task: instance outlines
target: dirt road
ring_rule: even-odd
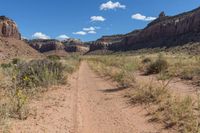
[[[126,90],[117,88],[111,82],[104,79],[98,76],[91,70],[86,62],[83,62],[78,73],[78,78],[76,82],[76,86],[74,86],[76,89],[75,98],[77,101],[74,106],[75,106],[74,113],[75,119],[74,128],[74,132],[81,133],[147,133],[159,131],[158,125],[153,125],[152,123],[148,123],[147,117],[145,117],[146,111],[139,107],[133,107],[127,103],[127,99],[123,97]]]
[[[15,121],[12,128],[12,132],[27,133],[69,133],[153,133],[168,132],[163,130],[161,126],[157,124],[148,122],[147,112],[141,107],[134,107],[129,104],[127,99],[123,97],[127,90],[126,89],[118,88],[109,81],[106,81],[105,79],[98,76],[91,70],[86,62],[82,62],[80,69],[76,73],[72,75],[69,81],[70,86],[63,88],[57,89],[46,94],[40,100],[36,101],[31,104],[32,109],[36,109],[37,115],[30,117],[24,121]]]

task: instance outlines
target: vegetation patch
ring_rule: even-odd
[[[163,57],[159,56],[157,60],[156,58],[156,61],[152,62],[148,65],[147,66],[145,71],[145,75],[155,74],[159,74],[158,73],[166,71],[168,68],[168,63]]]
[[[135,69],[136,71],[137,63],[133,62],[126,62],[126,59],[123,57],[110,57],[106,56],[101,58],[100,57],[94,58],[96,57],[87,58],[87,61],[88,59],[90,65],[94,71],[98,72],[100,75],[107,76],[111,77],[114,81],[118,82],[121,87],[128,87],[132,86],[135,81],[134,75],[133,73]]]
[[[198,98],[184,97],[175,96],[169,91],[168,86],[169,83],[174,77],[179,78],[186,80],[190,80],[196,84],[194,85],[200,85],[200,74],[199,70],[200,66],[200,61],[198,56],[191,56],[183,54],[178,55],[169,53],[163,53],[158,55],[156,54],[152,54],[128,55],[118,54],[120,55],[98,56],[88,57],[86,58],[89,62],[92,68],[101,75],[110,77],[116,81],[122,86],[127,83],[133,85],[133,89],[129,97],[132,104],[140,104],[145,105],[146,109],[148,110],[152,117],[151,121],[157,121],[161,122],[168,128],[172,128],[177,130],[177,132],[188,133],[195,133],[200,132],[200,122],[199,117],[200,106]],[[132,80],[126,80],[128,79],[135,78],[134,73],[138,71],[142,71],[147,75],[156,74],[158,80],[162,80],[162,84],[155,85],[155,83],[146,84],[144,83],[140,84]],[[167,78],[169,82],[165,82]]]
[[[152,84],[145,84],[147,85],[140,86],[138,85],[136,90],[134,92],[131,97],[131,102],[134,104],[157,104],[161,102],[162,102],[162,100],[167,98],[170,97],[170,94],[168,90],[167,86],[163,85],[164,86],[156,86]]]
[[[0,71],[0,127],[6,126],[5,122],[9,117],[18,119],[23,120],[27,118],[29,114],[29,109],[28,104],[31,98],[40,93],[47,91],[50,86],[64,84],[66,81],[67,75],[71,73],[77,69],[80,63],[80,59],[78,56],[74,57],[75,56],[71,57],[71,56],[64,59],[55,59],[55,57],[51,57],[51,59],[45,59],[37,60],[25,61],[18,59],[14,59],[10,62],[6,64],[1,64]]]
[[[60,62],[56,62],[44,59],[42,60],[34,60],[27,63],[22,63],[18,64],[15,71],[16,71],[16,76],[17,86],[27,90],[32,88],[48,86],[54,84],[63,83],[64,81],[63,72],[64,74],[64,67]]]
[[[152,116],[151,121],[158,121],[162,122],[165,126],[167,128],[173,128],[178,130],[178,132],[189,133],[199,132],[200,131],[199,118],[200,105],[198,100],[194,100],[194,99],[188,96],[184,97],[173,96],[169,91],[167,88],[167,83],[164,85],[158,86],[150,84],[147,84],[139,87],[137,86],[133,91],[130,96],[131,102],[133,104],[139,104],[146,105],[148,109],[149,113]]]
[[[46,57],[49,58],[47,59],[54,61],[61,60],[61,57],[57,55],[50,55]]]

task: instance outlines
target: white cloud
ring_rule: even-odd
[[[83,31],[79,31],[77,32],[73,32],[73,34],[78,35],[86,35],[87,33]]]
[[[33,34],[32,37],[36,39],[50,39],[50,37],[41,32],[37,32]]]
[[[106,20],[104,17],[100,16],[93,16],[89,19],[91,19],[91,21],[101,21],[102,22]]]
[[[96,34],[98,32],[94,31],[88,31],[89,34]]]
[[[64,33],[63,35],[59,35],[59,36],[55,38],[61,41],[68,39],[70,38],[66,35]]]
[[[97,32],[95,31],[101,28],[99,27],[90,27],[86,28],[83,28],[83,31],[87,32],[89,34],[96,34]]]
[[[93,31],[97,28],[93,27],[88,27],[90,28],[83,28],[84,31]]]
[[[115,9],[119,8],[124,9],[126,8],[126,6],[121,4],[118,2],[107,1],[109,2],[101,4],[100,9],[101,10],[106,10]]]
[[[140,20],[145,21],[151,21],[156,19],[156,17],[151,17],[145,16],[139,13],[135,14],[133,14],[132,17],[132,19]]]

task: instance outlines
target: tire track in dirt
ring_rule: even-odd
[[[127,103],[127,99],[123,98],[123,97],[126,92],[124,89],[118,88],[109,81],[104,80],[98,76],[91,70],[86,62],[82,62],[78,74],[79,78],[75,81],[79,83],[77,83],[78,91],[75,92],[79,93],[76,95],[78,99],[74,100],[77,102],[77,116],[74,117],[74,124],[74,128],[75,133],[149,133],[153,133],[157,132],[162,133],[168,132],[163,129],[161,125],[153,123],[148,122],[147,112],[144,108],[140,107],[134,107],[128,104]]]
[[[74,74],[72,76],[70,80],[71,84],[71,89],[73,89],[73,93],[72,97],[73,101],[72,100],[73,104],[72,102],[73,108],[73,133],[77,133],[78,131],[78,120],[77,122],[78,118],[78,87],[79,89],[78,83],[78,79],[79,71]]]
[[[11,133],[166,133],[167,131],[162,129],[162,126],[158,124],[148,122],[147,111],[142,107],[138,106],[134,107],[127,103],[127,99],[123,96],[129,91],[125,89],[118,88],[111,82],[104,79],[98,76],[91,70],[86,62],[82,62],[78,71],[70,76],[68,81],[70,86],[59,86],[49,91],[42,94],[41,98],[34,100],[30,102],[30,107],[32,114],[28,119],[23,121],[17,120],[12,121],[13,124],[11,128]]]

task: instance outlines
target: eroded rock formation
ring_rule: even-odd
[[[71,38],[69,39],[68,39],[64,41],[61,41],[63,42],[53,39],[49,39],[45,40],[41,39],[28,40],[29,45],[38,51],[42,53],[44,53],[52,51],[58,51],[56,52],[62,51],[63,54],[64,50],[66,52],[79,52],[83,53],[88,51],[89,49],[89,47],[84,43],[77,39],[73,39]]]
[[[105,39],[101,39],[91,43],[90,50],[91,51],[99,49],[106,49],[114,51],[118,51],[135,50],[146,48],[166,47],[170,47],[183,45],[192,42],[200,42],[200,8],[195,9],[195,10],[177,15],[175,16],[166,16],[164,12],[161,12],[158,18],[147,25],[147,27],[141,30],[137,30],[125,35],[120,35],[120,39],[119,40],[114,36],[109,36],[110,40],[105,42]],[[116,42],[114,41],[117,40]]]
[[[16,23],[12,20],[4,16],[0,16],[0,36],[2,37],[6,37],[18,39],[21,39],[21,35],[18,30]]]
[[[65,46],[65,50],[68,52],[78,52],[85,53],[89,51],[89,47],[84,43],[80,40],[79,39],[75,39],[71,38],[70,39],[63,41],[63,43]]]
[[[17,27],[16,23],[12,20],[4,16],[0,16],[0,62],[4,60],[11,59],[11,58],[24,57],[38,57],[43,56],[40,54],[35,50],[28,45],[25,41],[21,40],[21,35]]]
[[[60,41],[51,39],[46,40],[40,39],[35,39],[33,40],[29,40],[28,42],[30,46],[42,53],[51,51],[56,50],[64,50],[64,46]]]

